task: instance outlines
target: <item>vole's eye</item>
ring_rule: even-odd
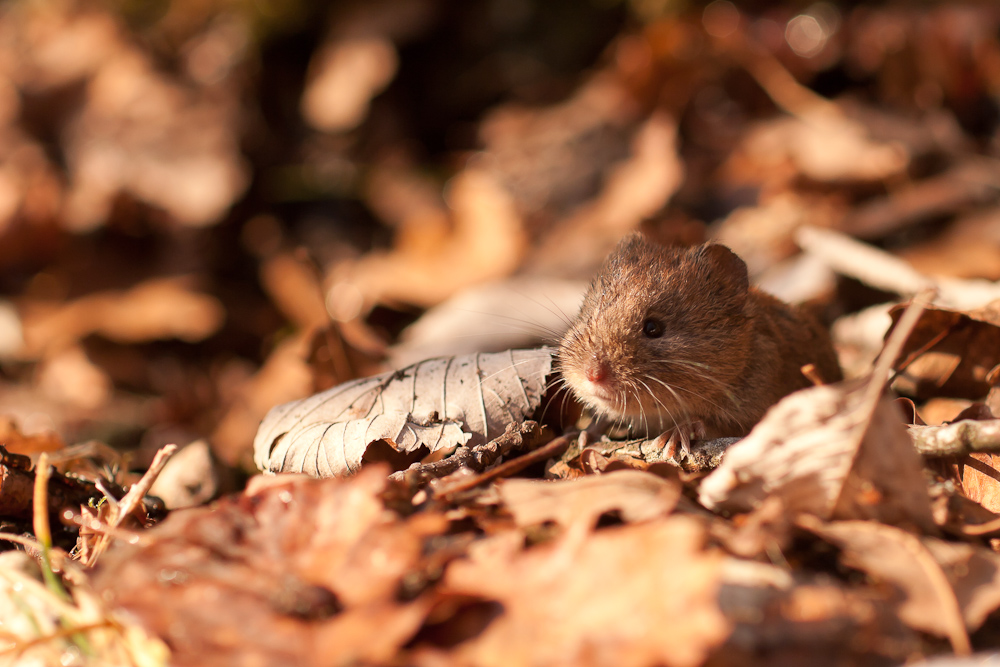
[[[663,333],[663,326],[659,321],[650,318],[645,320],[643,324],[643,334],[649,338],[659,338]]]

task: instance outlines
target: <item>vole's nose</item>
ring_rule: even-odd
[[[589,360],[585,369],[585,376],[588,381],[599,384],[603,383],[608,377],[610,370],[606,361],[595,357]]]

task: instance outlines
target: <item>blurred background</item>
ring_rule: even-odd
[[[899,297],[885,286],[836,273],[814,252],[801,252],[801,228],[826,228],[885,249],[923,275],[1000,279],[1000,135],[1000,6],[995,3],[687,2],[676,0],[366,0],[322,3],[303,0],[14,0],[0,5],[0,411],[0,435],[36,434],[36,449],[97,440],[132,454],[131,466],[142,468],[159,445],[205,439],[218,462],[249,470],[251,439],[268,408],[347,380],[435,355],[535,345],[558,339],[590,276],[619,237],[638,228],[664,243],[693,244],[715,237],[741,253],[762,288],[817,309],[833,327],[847,373],[863,372],[889,323],[886,305]]]

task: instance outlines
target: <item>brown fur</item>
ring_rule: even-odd
[[[746,264],[726,247],[714,243],[687,249],[660,247],[635,234],[624,239],[607,260],[588,291],[579,314],[560,344],[559,359],[564,379],[579,399],[599,412],[651,433],[701,422],[708,437],[744,436],[772,405],[787,394],[811,384],[799,369],[807,363],[814,364],[821,378],[829,383],[843,377],[827,332],[810,314],[748,286]],[[650,319],[653,333],[663,331],[659,337],[647,337],[643,328]],[[586,378],[601,378],[597,386]]]

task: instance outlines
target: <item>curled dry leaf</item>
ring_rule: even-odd
[[[546,481],[522,479],[510,479],[498,484],[501,498],[519,526],[528,526],[552,520],[565,527],[580,521],[592,526],[603,513],[617,510],[623,520],[630,522],[642,521],[665,515],[672,511],[680,497],[681,485],[644,471],[619,470],[605,474],[586,476],[577,480],[559,481]]]
[[[461,445],[475,446],[501,435],[509,422],[522,422],[539,406],[552,365],[551,350],[543,348],[427,360],[399,371],[346,383],[311,397],[273,408],[263,420],[254,442],[255,461],[260,469],[271,472],[301,472],[320,477],[346,475],[357,471],[364,461],[379,455],[371,446],[379,441],[388,444],[390,457],[406,459],[396,469],[403,468],[423,453],[452,449]]]
[[[590,533],[573,532],[545,545],[523,551],[522,536],[509,533],[478,543],[468,558],[451,563],[442,586],[447,594],[499,600],[505,610],[481,634],[457,647],[457,664],[475,664],[483,667],[504,666],[606,664],[627,667],[658,664],[673,667],[693,667],[703,662],[708,652],[725,639],[729,628],[717,604],[722,554],[704,551],[704,529],[696,519],[679,516],[647,524],[623,526]]]
[[[995,300],[983,307],[963,312],[939,307],[925,310],[905,345],[898,367],[905,366],[896,379],[894,386],[903,393],[921,398],[944,396],[978,399],[986,395],[990,388],[986,376],[1000,361],[1000,300]],[[896,324],[903,307],[898,305],[889,312]]]
[[[791,512],[806,512],[824,518],[878,518],[886,522],[917,526],[934,531],[921,461],[905,431],[896,405],[887,397],[870,405],[868,381],[853,381],[803,390],[788,396],[771,409],[747,437],[728,451],[721,466],[702,482],[699,499],[707,508],[748,511],[777,494]]]

